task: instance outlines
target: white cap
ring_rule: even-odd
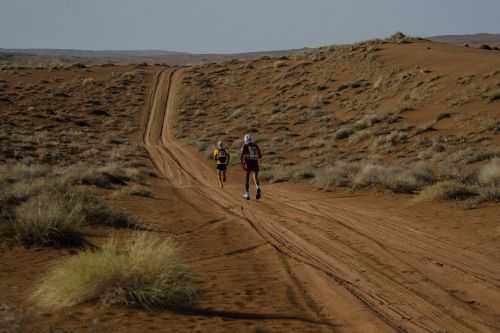
[[[252,143],[252,138],[250,134],[246,134],[244,137],[244,144],[248,144]]]
[[[218,141],[217,145],[218,149],[223,149],[224,145],[222,141]]]

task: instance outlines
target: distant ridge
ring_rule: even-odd
[[[72,63],[95,64],[113,63],[117,64],[158,63],[172,65],[180,65],[197,64],[226,61],[236,59],[246,59],[255,58],[263,56],[282,56],[300,52],[304,49],[290,50],[254,52],[229,54],[196,54],[181,52],[158,50],[86,50],[64,49],[4,49],[0,48],[0,63],[38,64],[57,63]]]
[[[489,44],[499,46],[500,44],[500,34],[486,33],[480,33],[476,34],[456,35],[449,35],[433,36],[428,39],[438,42],[442,42],[454,44],[468,44],[472,45]]]

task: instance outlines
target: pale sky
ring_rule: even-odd
[[[232,52],[299,48],[358,41],[379,37],[385,37],[397,31],[420,36],[485,32],[500,33],[500,0],[0,0],[0,48],[63,48],[101,50],[155,49],[201,53]]]

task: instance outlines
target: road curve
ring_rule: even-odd
[[[407,216],[389,213],[375,205],[363,205],[341,200],[329,195],[285,186],[264,188],[264,201],[242,201],[240,187],[231,184],[223,191],[217,188],[212,170],[202,158],[190,148],[174,140],[174,132],[176,107],[176,93],[183,71],[166,70],[158,73],[150,96],[144,129],[144,144],[156,168],[170,185],[177,190],[180,198],[195,209],[215,211],[216,215],[241,226],[241,230],[230,237],[243,239],[253,233],[261,241],[245,250],[251,251],[261,246],[267,246],[280,260],[280,274],[286,274],[303,309],[293,318],[311,318],[319,323],[331,323],[331,329],[337,332],[500,332],[500,263],[496,258],[464,244],[450,235],[433,233],[418,227],[418,220]],[[224,309],[231,312],[239,309]]]

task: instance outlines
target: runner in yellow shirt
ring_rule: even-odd
[[[230,161],[230,153],[226,150],[222,141],[217,142],[217,149],[214,150],[212,156],[216,163],[217,174],[220,188],[224,188],[224,184],[226,181],[226,171]]]

